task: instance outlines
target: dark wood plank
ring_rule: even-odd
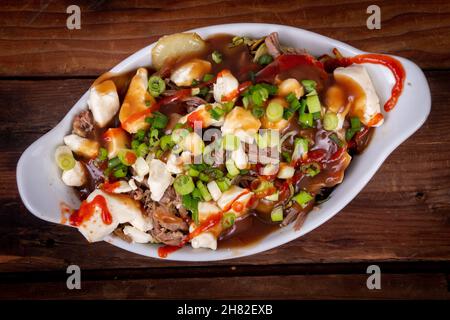
[[[450,72],[436,71],[427,73],[433,96],[433,107],[428,121],[417,133],[394,152],[367,186],[345,209],[329,222],[307,235],[273,250],[246,258],[206,264],[172,262],[141,257],[116,248],[106,243],[87,244],[83,237],[75,230],[41,221],[28,213],[20,201],[15,184],[15,167],[20,154],[31,142],[54,126],[88,87],[91,80],[85,79],[72,80],[24,81],[0,81],[0,100],[3,104],[0,126],[0,241],[0,272],[52,270],[65,270],[68,264],[76,263],[86,270],[110,268],[152,268],[186,266],[225,265],[274,265],[323,263],[333,263],[383,261],[450,261],[450,136],[445,133],[450,131],[450,118],[448,80]]]
[[[0,292],[0,299],[100,299],[186,299],[188,294],[188,299],[337,299],[450,299],[450,294],[447,289],[447,279],[446,274],[381,274],[381,290],[369,290],[366,285],[367,275],[359,274],[351,274],[268,276],[219,277],[199,278],[194,277],[184,278],[161,278],[121,280],[82,280],[80,290],[68,290],[64,280],[57,282],[36,282],[19,285],[12,283],[3,283]]]
[[[377,1],[381,9],[382,21],[381,30],[368,30],[366,26],[366,8],[374,2],[366,2],[342,0],[319,2],[314,0],[302,1],[275,1],[266,0],[250,1],[202,0],[180,1],[77,1],[81,8],[81,30],[67,30],[66,25],[66,7],[74,3],[70,1],[2,1],[0,5],[0,76],[71,75],[96,75],[104,72],[132,53],[156,40],[162,35],[178,32],[197,27],[234,22],[261,22],[291,25],[310,30],[348,43],[363,50],[400,55],[413,60],[423,68],[441,69],[450,67],[450,3],[444,0],[422,1],[415,0],[387,1]]]

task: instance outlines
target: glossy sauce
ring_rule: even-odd
[[[386,110],[392,109],[403,87],[404,71],[400,64],[381,55],[363,55],[350,58],[334,59],[323,64],[308,55],[282,55],[275,60],[275,64],[263,67],[256,63],[245,46],[229,47],[233,36],[229,35],[216,35],[206,40],[208,47],[206,51],[199,55],[186,57],[163,68],[157,73],[166,77],[171,70],[193,58],[199,58],[210,61],[212,68],[211,73],[216,74],[227,68],[238,78],[240,85],[239,94],[250,85],[251,72],[255,74],[258,81],[277,83],[283,79],[294,78],[298,80],[311,79],[317,81],[317,90],[322,100],[328,87],[336,83],[324,70],[331,71],[338,66],[345,66],[354,63],[377,63],[385,65],[393,72],[397,82],[392,91],[392,97],[385,105]],[[314,177],[309,177],[301,173],[300,168],[291,181],[294,185],[297,191],[303,189],[313,193],[319,193],[322,188],[332,187],[342,180],[344,172],[351,159],[345,151],[341,150],[330,140],[329,133],[320,129],[302,129],[293,117],[281,131],[282,135],[290,131],[316,142],[310,152],[310,158],[319,161],[322,171]],[[237,220],[231,230],[220,231],[219,248],[233,248],[251,245],[259,241],[275,230],[279,229],[279,224],[271,222],[270,213],[275,206],[283,202],[289,192],[286,181],[283,181],[279,201],[274,202],[259,198],[246,217]],[[188,105],[182,100],[191,95],[191,89],[178,89],[173,95],[161,97],[147,109],[130,116],[126,121],[132,122],[157,110],[169,116],[174,114],[183,115],[187,113]],[[112,80],[117,88],[122,103],[131,79],[135,75],[135,70],[125,74],[116,74],[106,73],[93,82],[102,90],[109,91],[112,84],[105,84],[104,89],[101,83],[108,79]],[[361,88],[348,82],[342,86],[345,90],[345,98],[353,101],[354,105],[350,114],[356,116],[361,116],[360,104],[366,100]],[[82,198],[86,196],[105,180],[100,171],[93,162],[84,162],[90,174],[89,184],[82,193]],[[186,237],[185,243],[204,231],[215,229],[220,223],[223,213],[230,209],[225,208],[221,213],[212,216]],[[357,134],[353,142],[357,151],[362,151],[369,141],[373,130],[369,130]],[[158,249],[158,254],[163,257],[180,248],[175,246],[163,246]],[[83,203],[76,216],[87,216],[92,209],[92,205]],[[222,63],[217,64],[212,60],[211,53],[216,50],[222,53]],[[96,129],[90,137],[99,141],[105,130]],[[313,202],[306,208],[295,208],[300,212],[312,210]],[[118,127],[120,124],[116,116],[109,127]],[[292,137],[286,141],[286,147],[292,148],[294,139]],[[108,221],[108,211],[102,209],[102,216]],[[93,199],[102,207],[101,198]],[[209,85],[213,80],[207,83],[200,83],[198,87]],[[113,184],[105,184],[104,188],[114,188]],[[155,71],[148,68],[150,77]],[[233,209],[239,209],[238,202]],[[372,124],[381,119],[376,118]]]

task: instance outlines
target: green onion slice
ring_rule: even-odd
[[[59,167],[63,170],[69,170],[75,167],[76,161],[74,157],[70,148],[66,146],[60,146],[56,149],[55,154],[55,159]]]
[[[236,216],[234,213],[230,212],[226,213],[225,213],[222,218],[222,225],[224,229],[227,229],[233,226],[235,222]]]
[[[149,78],[148,83],[148,90],[150,94],[154,97],[157,97],[165,91],[166,85],[164,81],[161,77],[157,76],[153,76]]]
[[[314,198],[311,194],[305,191],[300,191],[298,194],[293,197],[293,201],[294,200],[303,208],[305,208],[311,200],[315,199]]]
[[[271,213],[271,220],[274,222],[281,222],[283,219],[283,209],[280,205],[279,207],[274,208]]]
[[[186,175],[179,175],[175,180],[173,184],[174,188],[177,193],[181,195],[185,195],[189,194],[194,190],[195,186],[193,181],[191,177]]]
[[[337,114],[333,112],[326,112],[323,119],[323,125],[325,130],[330,131],[331,131],[335,130],[338,126],[338,124],[339,120]]]
[[[266,110],[266,115],[269,121],[274,122],[276,122],[282,119],[283,117],[283,115],[284,109],[282,105],[276,102],[270,102]]]

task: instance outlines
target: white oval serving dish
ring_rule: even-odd
[[[405,86],[396,106],[390,113],[384,113],[385,121],[381,127],[376,129],[370,144],[363,154],[354,158],[345,175],[344,182],[334,190],[329,200],[319,206],[319,210],[312,210],[299,232],[293,229],[293,224],[272,233],[258,243],[237,249],[220,249],[213,251],[206,249],[193,249],[187,246],[176,252],[169,255],[167,259],[186,261],[206,261],[221,260],[246,256],[264,251],[281,245],[297,238],[320,226],[339,212],[359,193],[394,149],[420,128],[427,118],[431,107],[431,100],[429,86],[423,73],[419,67],[407,59],[396,57],[403,65],[406,72]],[[61,223],[61,214],[60,203],[65,202],[73,208],[78,208],[80,202],[72,189],[64,185],[60,178],[60,171],[54,162],[53,157],[55,148],[62,143],[63,136],[70,132],[73,118],[76,114],[87,107],[87,91],[60,122],[57,126],[33,143],[22,155],[17,166],[17,182],[20,195],[27,209],[37,217],[53,223]],[[257,38],[278,31],[281,43],[294,47],[305,48],[315,56],[330,53],[333,48],[338,48],[345,57],[365,53],[344,43],[315,33],[293,27],[280,25],[251,23],[239,23],[212,26],[191,30],[205,38],[216,33],[226,33]],[[389,70],[380,65],[366,65],[382,104],[389,98],[394,79]],[[113,68],[111,72],[123,72],[150,65],[152,44],[140,50],[124,60]],[[141,255],[158,258],[157,245],[143,244],[131,244],[111,235],[105,240],[118,247]]]

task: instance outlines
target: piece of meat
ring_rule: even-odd
[[[138,201],[142,200],[144,195],[144,191],[140,188],[137,188],[137,189],[130,192],[129,194],[134,200]]]
[[[282,50],[280,45],[277,32],[274,32],[270,34],[265,38],[265,44],[268,50],[268,53],[274,58],[276,58],[282,54]]]
[[[73,133],[76,134],[81,137],[85,137],[85,138],[91,133],[94,128],[94,122],[92,114],[89,110],[85,110],[76,115],[73,122]]]
[[[129,243],[132,243],[132,238],[127,235],[126,236],[123,232],[123,226],[124,225],[120,226],[113,231],[113,234],[120,238],[121,239]]]
[[[160,205],[156,205],[154,210],[150,213],[153,221],[153,228],[151,231],[151,235],[158,241],[163,243],[167,245],[171,245],[176,246],[182,245],[188,231],[188,226],[186,222],[180,217],[179,217],[168,208],[164,206]]]

